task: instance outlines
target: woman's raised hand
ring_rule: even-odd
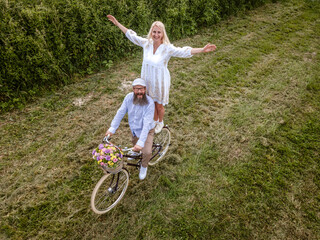
[[[115,24],[115,26],[119,27],[121,31],[122,31],[125,35],[128,29],[118,22],[116,18],[115,17],[111,15],[107,15],[107,17],[111,22]]]
[[[212,44],[208,44],[203,48],[203,52],[206,52],[204,53],[215,51],[216,47],[216,45]]]
[[[118,22],[115,17],[111,15],[107,15],[107,18],[116,25],[117,25]]]

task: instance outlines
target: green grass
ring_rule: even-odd
[[[1,179],[0,184],[0,239],[320,239],[320,155],[320,70],[319,57],[320,35],[320,5],[318,1],[291,0],[266,5],[242,15],[228,19],[209,29],[201,30],[198,35],[175,42],[177,46],[187,45],[197,47],[213,41],[217,46],[215,54],[197,55],[190,59],[172,59],[169,65],[172,78],[169,104],[166,108],[165,123],[170,125],[172,132],[172,144],[166,158],[156,166],[149,168],[147,180],[139,182],[137,172],[132,169],[129,188],[124,198],[117,207],[107,214],[99,216],[90,210],[90,194],[103,172],[91,161],[90,154],[101,140],[123,98],[130,89],[130,82],[140,74],[141,54],[113,65],[108,70],[79,81],[45,97],[21,110],[1,115],[0,166]],[[114,139],[117,143],[128,144],[130,140],[128,124],[124,121]]]

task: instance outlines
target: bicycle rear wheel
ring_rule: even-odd
[[[105,174],[99,181],[96,185],[92,193],[91,198],[91,207],[94,212],[98,214],[103,214],[107,212],[113,208],[117,205],[124,195],[127,189],[129,182],[129,175],[126,169],[121,169],[118,173],[114,174]]]
[[[170,131],[168,127],[163,127],[162,131],[154,136],[153,144],[152,149],[152,156],[149,162],[149,165],[154,165],[160,161],[164,156],[168,150],[170,144],[171,136]]]

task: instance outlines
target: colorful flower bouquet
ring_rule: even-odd
[[[123,154],[120,148],[112,144],[101,144],[95,149],[94,149],[92,153],[93,157],[102,168],[109,172],[116,172],[122,168],[123,164],[122,157],[123,159]]]

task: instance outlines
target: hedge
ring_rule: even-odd
[[[152,22],[156,20],[164,21],[168,34],[171,40],[195,34],[200,27],[209,26],[218,22],[224,17],[246,9],[250,9],[264,4],[267,0],[172,0],[49,0],[45,1],[37,0],[1,0],[0,5],[0,59],[1,63],[0,78],[0,111],[6,111],[21,106],[26,102],[36,96],[45,88],[56,88],[70,82],[76,74],[84,75],[92,73],[100,68],[103,62],[120,59],[133,51],[133,47],[118,28],[114,27],[106,18],[106,14],[113,14],[122,23],[142,35],[146,35]]]

